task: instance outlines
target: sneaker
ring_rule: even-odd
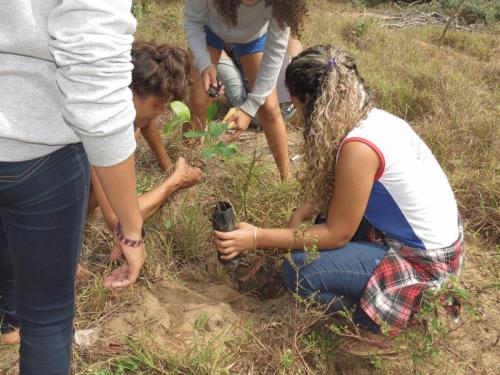
[[[280,107],[283,119],[286,121],[289,121],[295,115],[296,111],[296,109],[293,103],[290,102],[280,103]]]

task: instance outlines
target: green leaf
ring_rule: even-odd
[[[213,138],[217,138],[228,129],[228,125],[224,123],[211,123],[208,128],[208,132],[210,137]]]
[[[230,159],[237,153],[237,149],[236,145],[232,144],[228,145],[225,145],[222,149],[221,147],[221,152],[223,156],[226,160]]]
[[[194,325],[195,330],[199,330],[204,329],[205,326],[208,320],[208,316],[206,312],[205,311],[201,311],[195,323],[195,327]]]
[[[166,221],[165,219],[164,226],[166,230],[167,230],[171,229],[174,225],[173,221],[169,219],[167,219]]]
[[[128,370],[135,371],[139,368],[139,364],[133,359],[132,358],[129,358],[125,359],[121,359],[116,362],[117,370],[120,374],[124,374],[124,370]]]
[[[200,154],[202,159],[211,159],[217,155],[217,152],[214,146],[210,146],[212,147],[209,147],[202,149]]]
[[[183,123],[190,122],[191,120],[191,114],[189,109],[183,102],[177,101],[172,101],[170,105],[171,108],[177,116],[180,122]]]
[[[213,121],[217,112],[217,104],[214,102],[212,102],[210,106],[208,108],[206,114],[207,122],[209,123]]]
[[[165,124],[163,129],[163,133],[166,135],[170,133],[174,127],[178,126],[181,122],[177,116],[175,116],[172,120]]]
[[[208,132],[204,131],[190,131],[183,133],[183,135],[188,138],[198,138],[203,137],[208,135]]]

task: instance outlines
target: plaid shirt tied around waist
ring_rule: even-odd
[[[425,249],[410,247],[394,239],[384,238],[384,242],[390,249],[381,261],[368,282],[360,301],[360,306],[372,320],[382,327],[389,326],[389,335],[395,335],[405,328],[412,314],[419,311],[422,293],[429,288],[438,288],[450,279],[450,274],[459,275],[464,256],[463,224],[459,220],[459,237],[455,243],[448,247],[436,249]]]

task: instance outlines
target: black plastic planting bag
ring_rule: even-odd
[[[236,220],[236,216],[230,202],[221,201],[217,202],[217,203],[211,218],[213,229],[222,232],[229,232],[235,230]],[[225,265],[230,266],[237,266],[240,262],[240,256],[228,261],[221,258],[222,254],[218,251],[217,254],[219,261]]]

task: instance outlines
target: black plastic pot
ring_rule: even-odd
[[[236,220],[236,216],[232,207],[230,203],[223,201],[218,201],[216,205],[211,218],[213,229],[222,232],[229,232],[235,230]],[[240,256],[228,261],[221,258],[222,254],[217,250],[217,256],[219,261],[223,264],[227,266],[237,266],[241,260]]]
[[[219,86],[210,86],[207,92],[208,96],[212,97],[210,98],[214,98],[218,97],[221,90],[222,86],[218,85]]]

